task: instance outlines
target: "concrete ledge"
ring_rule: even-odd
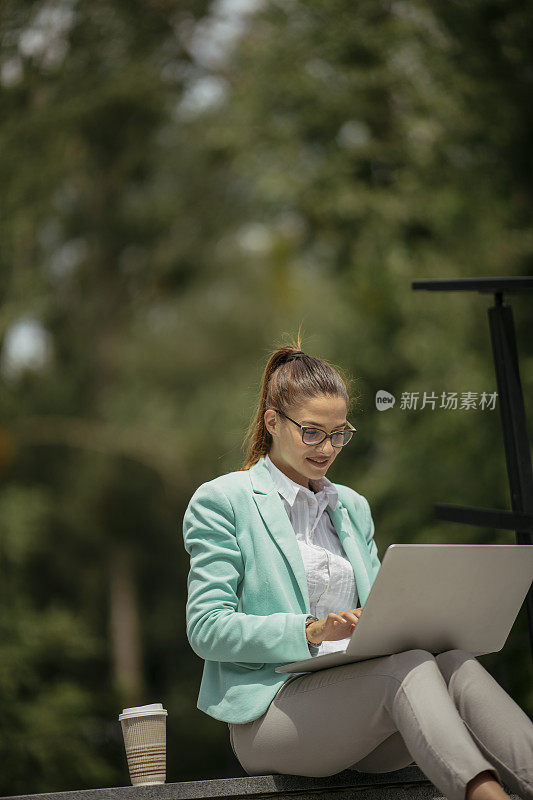
[[[253,797],[281,800],[296,798],[300,800],[335,800],[359,797],[359,793],[364,793],[364,800],[436,800],[443,797],[418,767],[413,765],[397,771],[384,773],[361,773],[349,769],[337,774],[320,778],[280,774],[182,782],[140,787],[127,786],[3,797],[2,800],[191,800],[215,800],[226,798],[236,800]],[[514,800],[521,799],[505,786],[506,790]]]

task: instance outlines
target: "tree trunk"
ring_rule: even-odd
[[[133,705],[142,704],[143,682],[141,658],[140,628],[134,569],[133,549],[128,544],[118,543],[110,550],[109,563],[110,611],[110,633],[113,679],[118,690],[125,702]]]

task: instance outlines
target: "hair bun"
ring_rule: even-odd
[[[302,356],[306,354],[302,351],[300,349],[289,354],[284,363],[287,363],[300,356]]]

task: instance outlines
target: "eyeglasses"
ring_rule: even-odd
[[[321,429],[301,425],[287,415],[283,412],[277,409],[272,409],[298,426],[302,432],[302,442],[308,445],[316,445],[322,443],[325,439],[329,438],[333,447],[340,448],[346,445],[352,438],[357,429],[351,426],[341,431],[336,431],[329,435]]]

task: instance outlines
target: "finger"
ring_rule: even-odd
[[[350,623],[353,624],[357,623],[358,619],[359,618],[355,615],[349,612],[345,612],[344,615],[345,620]]]

